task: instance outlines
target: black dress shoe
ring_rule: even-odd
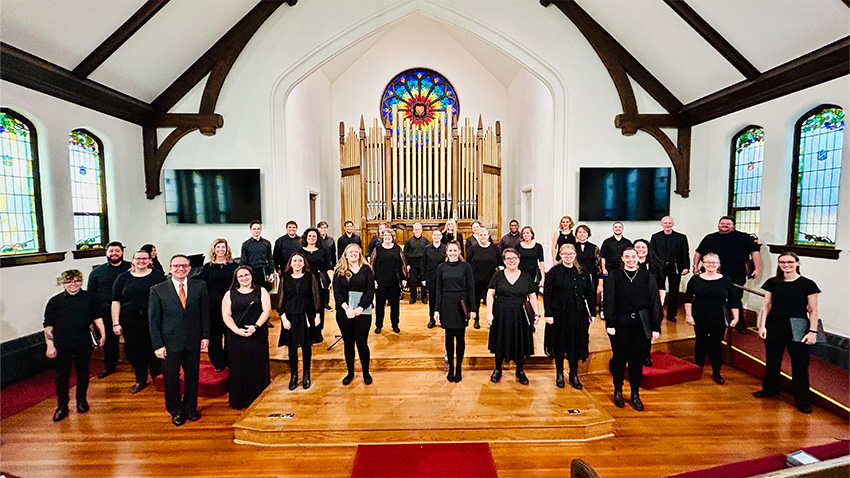
[[[311,385],[311,379],[310,374],[309,372],[305,372],[303,376],[302,383],[303,389],[309,389]]]
[[[400,329],[398,325],[393,325],[392,328],[393,332],[396,333],[400,333]]]
[[[565,382],[563,374],[563,372],[557,372],[556,379],[556,386],[559,388],[565,388]]]
[[[779,393],[770,393],[766,392],[763,390],[759,390],[751,394],[756,398],[767,398],[776,396]]]
[[[172,416],[172,421],[173,425],[178,426],[182,426],[186,421],[186,417],[182,416],[184,415],[176,415]]]
[[[645,357],[643,361],[643,365],[647,367],[652,367],[653,365],[653,363],[651,357],[647,356],[648,357]]]
[[[85,401],[80,401],[82,402],[77,402],[76,407],[77,412],[81,414],[87,413],[90,409],[89,404]]]
[[[631,395],[631,404],[634,410],[639,411],[643,411],[644,409],[644,405],[643,405],[638,393],[636,392],[632,392]]]
[[[115,372],[115,367],[106,367],[99,373],[97,377],[100,379],[106,378],[110,375]]]
[[[382,327],[378,326],[380,327],[376,327],[374,331],[375,334],[380,334],[382,329]]]
[[[363,379],[365,384],[367,385],[371,385],[373,381],[371,375],[367,372],[363,374]]]
[[[476,329],[480,329],[480,323],[478,318],[477,317],[474,321],[473,327]]]
[[[579,379],[577,374],[570,373],[570,383],[572,387],[578,390],[582,390],[583,387]]]
[[[501,379],[502,371],[498,369],[497,369],[492,372],[490,379],[490,381],[494,383],[498,383]]]
[[[714,374],[713,373],[713,378],[714,382],[720,385],[722,385],[726,383],[725,379],[718,373]]]
[[[622,394],[622,390],[620,389],[615,389],[613,400],[614,405],[619,408],[623,408],[625,406],[625,402]]]
[[[667,318],[668,322],[673,323],[677,323],[677,319],[674,315],[674,317],[669,317]]]
[[[52,420],[56,422],[63,420],[63,419],[68,416],[69,410],[66,405],[66,407],[60,407],[55,410]]]
[[[200,414],[198,410],[193,410],[195,411],[187,412],[185,416],[188,421],[193,421],[191,422],[198,421],[200,418]]]
[[[517,372],[516,373],[517,382],[523,385],[528,385],[529,382],[527,377],[524,371],[519,371]]]
[[[130,393],[132,394],[136,394],[138,393],[145,388],[146,388],[147,384],[146,382],[144,383],[140,382],[136,382],[130,389]]]
[[[416,300],[414,299],[410,299],[409,302],[409,304],[415,304],[416,302]]]
[[[335,309],[329,305],[327,305],[324,307],[326,311],[331,312]]]
[[[454,378],[454,382],[457,383],[461,382],[462,380],[462,373],[460,369],[458,369],[455,371]]]
[[[354,377],[354,375],[350,373],[343,378],[342,383],[344,385],[349,385],[352,381]]]
[[[291,378],[289,384],[289,390],[294,390],[297,388],[298,380],[298,374],[292,373],[291,374]]]
[[[808,414],[812,413],[813,410],[810,404],[798,404],[796,405],[798,410],[803,413]]]
[[[428,304],[428,299],[427,297],[423,297],[422,300],[422,304]]]
[[[435,327],[436,325],[436,323],[434,319],[430,319],[426,327],[430,329]]]
[[[446,377],[448,381],[453,383],[454,381],[455,373],[454,375],[454,370],[450,369],[448,372]]]

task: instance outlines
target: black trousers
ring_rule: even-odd
[[[743,297],[744,291],[741,287],[736,287],[736,293],[738,300],[743,306],[737,310],[739,310],[739,320],[735,327],[735,329],[740,331],[747,330],[747,325],[744,319],[744,311],[742,299]],[[735,277],[729,276],[733,283],[737,285],[741,286],[745,285],[747,278],[745,277]]]
[[[311,367],[312,347],[310,343],[305,343],[303,340],[300,349],[301,349],[303,364],[303,370],[305,374],[310,373]],[[298,351],[299,347],[288,346],[288,355],[291,375],[295,377],[298,373]],[[368,326],[367,328],[367,335],[368,333]]]
[[[104,323],[107,324],[105,330],[106,339],[102,348],[103,350],[104,362],[104,369],[115,369],[117,365],[119,357],[119,345],[120,341],[119,337],[113,333],[111,325],[112,323],[111,319],[104,319]]]
[[[763,390],[769,394],[778,394],[781,389],[781,366],[784,350],[787,346],[792,366],[792,384],[794,397],[797,405],[802,406],[810,405],[809,373],[810,345],[794,341],[789,333],[784,334],[768,329],[765,341],[766,359],[765,375],[763,381]]]
[[[344,353],[348,374],[353,375],[354,369],[355,347],[360,358],[361,366],[363,373],[367,374],[369,370],[370,352],[368,345],[368,338],[371,325],[371,315],[361,315],[351,319],[348,318],[343,310],[339,308],[337,310],[337,323],[343,339],[344,345]]]
[[[55,387],[57,398],[57,408],[67,408],[70,400],[69,395],[69,380],[72,363],[74,365],[77,383],[76,388],[76,403],[79,404],[86,402],[87,392],[89,381],[90,361],[92,350],[90,346],[87,345],[73,349],[58,352],[54,359],[55,369]]]
[[[721,321],[695,320],[694,330],[696,336],[694,353],[696,365],[703,367],[706,354],[708,355],[712,367],[713,373],[719,374],[722,364],[722,352],[721,347],[726,328],[725,322],[721,319]]]
[[[165,392],[165,400],[166,410],[173,416],[197,411],[199,376],[200,348],[192,350],[186,349],[179,351],[167,351],[166,357],[163,361],[163,369]],[[180,384],[180,371],[182,367],[184,375],[184,391],[181,397]]]
[[[135,372],[136,382],[143,383],[147,383],[148,369],[152,379],[162,373],[160,360],[154,353],[152,346],[147,318],[145,317],[141,319],[127,320],[120,319],[120,321],[125,342],[125,353]]]
[[[436,279],[432,280],[426,282],[426,288],[428,293],[429,301],[429,319],[432,320],[434,319],[435,308],[436,302],[435,298],[436,296]]]
[[[670,263],[664,266],[664,272],[668,285],[667,302],[666,307],[668,321],[671,317],[675,319],[677,317],[679,302],[679,292],[681,280],[681,271],[676,269],[676,264]]]
[[[410,297],[410,301],[416,301],[418,297],[425,297],[426,293],[424,289],[421,285],[421,270],[420,265],[421,258],[410,258],[410,268],[408,282]],[[421,293],[417,292],[422,289]]]
[[[400,290],[397,284],[394,283],[389,285],[378,285],[375,295],[376,299],[375,313],[376,319],[376,327],[383,327],[385,312],[385,306],[389,302],[390,310],[390,315],[391,325],[398,326],[399,322],[399,314]]]
[[[627,364],[628,366],[630,387],[633,393],[637,393],[641,383],[642,375],[643,361],[649,340],[646,337],[640,318],[635,313],[635,318],[627,315],[615,317],[616,334],[611,337],[613,357],[611,361],[611,369],[615,388],[622,388]]]
[[[463,358],[465,351],[465,328],[453,329],[455,328],[445,328],[445,343],[446,355],[449,367],[449,373],[451,373],[455,370],[461,370]],[[457,358],[456,365],[454,359],[456,353]]]
[[[558,374],[562,374],[564,370],[564,361],[566,354],[566,344],[561,340],[554,340],[553,356],[556,367],[556,371]],[[569,370],[571,374],[578,372],[578,361],[576,358],[568,360]]]
[[[211,364],[217,369],[222,369],[228,367],[227,338],[227,328],[224,324],[221,313],[221,301],[212,299],[210,309],[210,341],[208,350],[208,354]]]
[[[475,280],[475,294],[476,302],[475,307],[476,317],[480,319],[479,312],[480,306],[482,301],[486,301],[486,296],[489,284],[490,278],[483,280]]]

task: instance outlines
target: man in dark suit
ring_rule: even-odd
[[[661,219],[662,230],[652,235],[650,243],[653,250],[658,257],[664,264],[664,273],[668,282],[667,307],[667,321],[675,323],[678,309],[678,302],[681,277],[688,274],[690,267],[689,245],[687,237],[683,234],[673,230],[674,222],[672,217],[666,216]]]
[[[210,322],[207,287],[203,280],[187,279],[191,268],[189,258],[181,253],[172,257],[170,264],[171,279],[150,288],[148,312],[151,340],[156,356],[163,360],[163,369],[166,408],[172,417],[172,423],[177,426],[184,424],[186,420],[195,421],[201,418],[197,409],[200,353],[208,347],[210,334]],[[184,372],[184,395],[180,395],[180,367]]]
[[[337,241],[337,259],[341,259],[345,249],[348,245],[352,243],[356,244],[362,248],[362,244],[360,236],[354,233],[354,223],[350,220],[346,220],[344,224],[344,234],[339,237]]]

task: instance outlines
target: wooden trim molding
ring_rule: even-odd
[[[81,250],[76,250],[72,251],[72,255],[74,259],[82,259],[96,257],[101,257],[105,256],[106,248],[104,247],[100,247],[98,248],[89,249]]]
[[[10,256],[4,256],[0,257],[0,268],[4,268],[11,267],[34,264],[57,262],[64,261],[67,251],[57,252],[30,254],[26,254]]]
[[[800,256],[820,258],[834,260],[838,260],[841,249],[837,249],[825,247],[805,246],[785,244],[768,244],[769,252],[773,254],[780,254],[786,252],[793,252]]]
[[[674,144],[667,134],[657,127],[648,126],[644,126],[639,129],[645,132],[657,140],[667,154],[673,166],[676,177],[676,185],[675,192],[684,198],[689,197],[690,161],[691,137],[691,127],[680,127],[677,131],[677,144]]]

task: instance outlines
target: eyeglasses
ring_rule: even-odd
[[[191,267],[190,264],[172,264],[171,267],[175,269],[187,269]]]
[[[576,253],[572,252],[568,252],[570,253],[565,253],[561,255],[569,257],[573,256],[576,256]]]
[[[251,274],[242,274],[235,276],[238,278],[236,279],[250,278],[252,277]]]
[[[503,260],[507,261],[511,261],[515,260],[518,261],[519,259],[518,257],[510,256],[511,257],[507,257]]]

